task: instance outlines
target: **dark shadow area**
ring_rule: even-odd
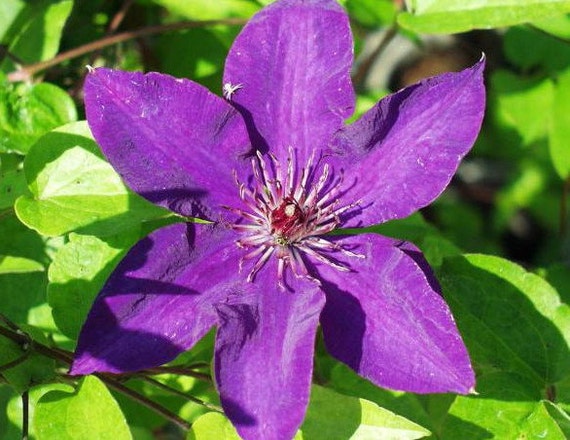
[[[86,324],[82,330],[75,356],[80,361],[74,365],[74,369],[80,368],[80,374],[86,374],[95,371],[105,371],[104,365],[108,365],[118,372],[127,372],[141,370],[158,366],[170,361],[188,348],[174,344],[170,339],[155,333],[125,329],[121,324],[122,318],[118,317],[116,312],[110,309],[104,301],[98,301],[89,314]],[[133,311],[140,306],[144,298],[133,298],[127,306],[131,305]],[[85,360],[81,360],[81,356],[86,356]]]
[[[319,277],[322,284],[322,289],[326,294],[326,303],[321,313],[320,322],[327,351],[333,356],[345,363],[352,368],[356,370],[359,368],[362,357],[362,343],[366,327],[365,320],[365,314],[360,304],[352,295],[340,289],[337,285]]]
[[[164,313],[165,296],[199,295],[198,291],[177,283],[176,279],[185,268],[190,259],[195,239],[194,226],[190,224],[179,224],[177,233],[185,233],[186,243],[180,240],[174,250],[169,247],[169,254],[165,255],[160,243],[162,234],[168,235],[173,232],[163,229],[139,241],[118,265],[105,284],[92,306],[82,330],[77,350],[77,357],[87,352],[89,357],[97,358],[120,371],[133,371],[156,366],[171,360],[188,347],[176,345],[171,340],[185,338],[181,332],[188,324],[185,320],[168,322],[156,322],[156,328],[144,321],[144,316],[152,317],[151,309],[156,309],[156,313]],[[144,328],[146,330],[133,330],[132,327]],[[124,325],[129,325],[132,329],[126,329]],[[160,336],[166,333],[170,336]]]
[[[447,415],[444,428],[441,434],[437,438],[441,440],[454,440],[465,439],[474,440],[497,439],[499,438],[493,433],[473,423],[464,420],[458,417],[451,415]]]
[[[425,258],[423,254],[416,246],[409,242],[401,241],[396,246],[404,252],[408,256],[417,264],[424,274],[430,286],[433,291],[439,293],[441,296],[441,287],[431,267]]]
[[[263,155],[270,151],[270,147],[266,140],[256,127],[252,113],[244,107],[233,101],[230,101],[231,105],[237,110],[238,110],[244,120],[252,146],[252,154],[255,150],[259,150]]]
[[[258,422],[255,416],[249,414],[240,404],[233,400],[229,398],[223,398],[222,401],[225,415],[235,424],[246,426],[254,426],[258,424]]]

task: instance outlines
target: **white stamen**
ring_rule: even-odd
[[[243,88],[243,84],[236,84],[234,85],[229,82],[223,85],[223,96],[226,100],[231,101],[233,97],[234,94],[239,90]]]
[[[272,153],[264,156],[258,151],[252,160],[253,182],[246,184],[239,181],[236,172],[234,175],[240,198],[249,211],[233,208],[226,209],[242,218],[232,227],[242,235],[235,243],[241,248],[252,250],[240,259],[240,269],[246,261],[256,259],[246,279],[251,282],[273,254],[277,260],[277,277],[280,288],[285,289],[285,272],[289,267],[294,277],[307,279],[320,285],[320,281],[313,277],[307,265],[309,261],[327,265],[341,271],[351,271],[347,262],[340,261],[333,255],[337,253],[350,258],[364,258],[364,255],[356,253],[336,241],[331,241],[324,236],[338,227],[341,223],[341,215],[359,205],[360,201],[342,206],[338,197],[342,192],[343,174],[336,176],[328,164],[324,164],[319,177],[315,176],[316,169],[313,165],[315,158],[312,153],[304,167],[298,167],[295,150],[289,146],[286,173],[284,173],[279,160]]]

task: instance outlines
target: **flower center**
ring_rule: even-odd
[[[251,250],[240,260],[240,268],[248,260],[255,260],[247,278],[249,282],[253,281],[257,272],[262,268],[273,254],[277,259],[278,284],[283,288],[285,269],[290,268],[295,277],[304,277],[319,283],[309,272],[306,265],[306,259],[318,261],[344,271],[351,270],[346,264],[338,261],[332,254],[338,252],[351,257],[364,257],[322,236],[336,229],[341,223],[340,215],[356,206],[359,202],[346,205],[342,205],[339,198],[342,184],[342,175],[336,178],[331,175],[328,163],[323,166],[321,174],[317,177],[312,155],[299,173],[293,148],[289,148],[286,171],[283,169],[278,159],[270,154],[264,157],[258,152],[256,157],[252,158],[253,182],[248,186],[236,179],[241,199],[249,210],[227,208],[241,217],[232,227],[242,235],[236,243],[239,247]]]

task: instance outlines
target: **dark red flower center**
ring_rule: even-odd
[[[277,208],[271,211],[270,217],[272,233],[276,236],[283,238],[285,242],[289,236],[294,234],[297,230],[305,224],[306,218],[306,214],[301,208],[296,200],[291,197],[286,197]]]

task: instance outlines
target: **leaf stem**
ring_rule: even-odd
[[[221,25],[244,25],[247,19],[239,18],[228,18],[217,20],[191,21],[178,22],[162,25],[151,26],[132,31],[128,31],[108,36],[94,42],[89,43],[59,54],[50,60],[43,61],[29,65],[8,74],[8,80],[12,82],[30,80],[33,75],[50,68],[60,63],[115,44],[149,35],[162,33],[191,28]]]

